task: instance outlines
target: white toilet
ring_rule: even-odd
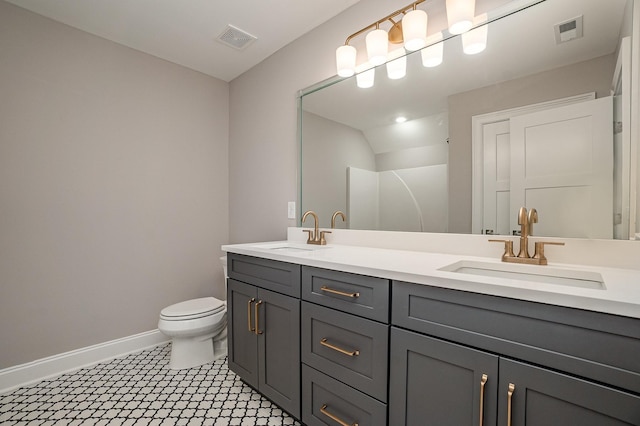
[[[212,362],[217,359],[227,355],[227,324],[226,303],[213,297],[206,297],[182,302],[166,307],[161,312],[157,328],[164,334],[172,338],[170,369],[186,369]],[[225,292],[226,290],[226,256],[221,258],[225,275]]]

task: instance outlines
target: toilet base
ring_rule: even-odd
[[[186,369],[195,367],[212,362],[227,355],[227,343],[226,336],[224,339],[213,341],[211,337],[200,339],[173,337],[171,344],[171,353],[169,367],[174,370]]]

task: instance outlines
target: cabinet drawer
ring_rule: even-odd
[[[333,426],[342,422],[347,425],[370,426],[385,426],[387,422],[387,409],[386,405],[346,385],[303,364],[302,369],[302,421],[309,426],[329,425]]]
[[[305,266],[302,270],[302,299],[339,310],[386,323],[389,321],[389,280],[367,276]]]
[[[387,325],[322,307],[303,301],[302,308],[302,358],[303,362],[321,371],[386,403],[387,395],[388,337],[389,329]]]
[[[300,276],[301,266],[294,264],[255,257],[230,253],[227,255],[228,273],[229,278],[230,278],[270,290],[295,297],[300,297]]]
[[[640,320],[636,319],[576,309],[416,284],[393,282],[393,314],[392,323],[401,327],[512,357],[634,391],[640,393]]]

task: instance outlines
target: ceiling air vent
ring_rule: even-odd
[[[561,23],[555,25],[554,27],[556,42],[558,44],[570,41],[579,38],[583,37],[583,16],[581,15],[577,17]]]
[[[246,48],[250,44],[258,38],[241,30],[229,24],[222,33],[218,36],[217,40],[235,49],[240,50]]]

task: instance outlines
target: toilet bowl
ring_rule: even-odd
[[[171,350],[171,356],[169,365],[171,369],[181,369],[190,368],[205,364],[227,355],[227,324],[226,303],[213,297],[206,297],[177,303],[162,309],[157,328],[164,334],[172,339]],[[225,290],[226,288],[226,257],[221,258],[225,272]]]

